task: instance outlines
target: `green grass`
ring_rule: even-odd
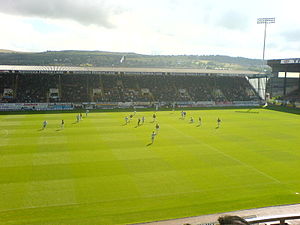
[[[300,184],[300,115],[262,109],[253,109],[248,113],[246,109],[228,109],[226,110],[210,110],[188,111],[186,120],[180,120],[180,112],[163,111],[156,113],[161,127],[153,145],[149,145],[151,134],[155,125],[151,120],[152,112],[138,112],[130,124],[124,126],[124,118],[129,112],[115,112],[91,113],[79,123],[75,123],[76,114],[48,114],[0,115],[0,224],[57,225],[126,224],[191,216],[266,206],[300,203]],[[198,127],[196,121],[193,125],[188,121],[190,116],[194,116],[195,120],[201,115],[204,124]],[[137,117],[143,115],[147,118],[144,125],[136,127]],[[221,128],[216,129],[216,120],[219,116],[222,120]],[[48,128],[41,130],[42,122],[48,120]],[[65,119],[65,128],[60,130],[60,119]]]

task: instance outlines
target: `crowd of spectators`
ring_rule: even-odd
[[[258,100],[258,96],[248,81],[245,77],[205,76],[179,75],[144,75],[86,74],[9,74],[4,73],[0,75],[0,98],[1,102],[100,102],[153,102],[157,101],[162,102],[187,101],[216,101],[220,102],[227,101],[241,101]],[[50,90],[57,90],[57,93],[50,93]],[[13,90],[10,92],[3,90]]]
[[[15,100],[14,94],[13,90],[15,89],[16,77],[14,74],[12,74],[9,76],[8,76],[4,74],[0,74],[0,102],[6,102],[4,103],[14,102]],[[6,93],[5,90],[8,90],[6,89],[12,90],[8,92],[10,93]]]
[[[61,81],[59,86],[61,86],[60,91],[61,89],[61,101],[64,102],[87,102],[90,100],[87,87],[88,87],[88,80],[87,75],[83,75],[77,76],[79,75],[67,74],[69,75],[61,76]]]

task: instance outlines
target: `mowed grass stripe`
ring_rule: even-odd
[[[76,114],[11,115],[5,120],[5,116],[0,116],[2,129],[12,130],[11,135],[0,136],[0,155],[0,191],[1,195],[0,208],[0,223],[24,224],[124,224],[195,215],[271,205],[300,202],[299,196],[294,193],[300,191],[299,172],[299,129],[300,121],[298,115],[255,109],[256,113],[240,113],[235,110],[211,110],[189,111],[186,120],[180,120],[180,112],[157,112],[157,119],[161,127],[153,145],[149,145],[151,132],[155,130],[151,112],[138,112],[128,125],[124,125],[124,117],[131,113],[90,113],[88,117],[76,124]],[[137,117],[146,116],[146,123],[137,127]],[[216,117],[222,118],[221,128],[216,129]],[[46,119],[50,125],[44,130],[40,130],[42,123]],[[65,129],[60,129],[60,119],[66,120]],[[202,116],[203,124],[197,127],[197,117]],[[196,123],[189,123],[190,116],[194,117]],[[269,177],[281,181],[279,183]]]
[[[221,162],[226,162],[231,165],[237,164],[241,164],[244,167],[246,167],[255,172],[256,172],[256,175],[261,175],[266,177],[277,183],[280,183],[280,181],[273,177],[265,173],[250,165],[249,165],[242,161],[230,155],[225,153],[212,145],[204,143],[197,138],[191,135],[189,135],[180,131],[177,129],[176,131],[180,133],[180,134],[188,139],[190,139],[190,142],[195,143],[196,143],[201,146],[201,145],[206,148],[204,149],[207,151],[215,151],[218,155],[213,157],[214,162],[210,164],[212,164],[226,166]],[[218,160],[216,160],[220,155],[224,156],[222,157]]]
[[[2,222],[6,219],[14,217],[14,222],[17,224],[25,224],[25,221],[31,221],[30,224],[36,224],[41,223],[40,216],[43,215],[42,221],[45,223],[53,222],[60,224],[88,224],[95,220],[100,224],[123,224],[131,222],[144,221],[149,220],[155,215],[160,218],[165,216],[165,212],[169,215],[181,217],[188,213],[199,210],[201,211],[206,210],[229,211],[229,209],[243,207],[244,203],[251,205],[255,205],[259,203],[259,199],[264,198],[270,201],[274,204],[278,204],[278,201],[274,201],[274,199],[264,195],[257,195],[257,193],[246,192],[242,198],[239,196],[228,196],[228,192],[221,192],[222,197],[214,201],[210,201],[215,194],[202,193],[196,194],[191,198],[191,196],[187,194],[174,195],[155,197],[157,198],[143,198],[112,201],[99,203],[95,203],[68,205],[45,207],[31,208],[20,210],[8,211],[0,213]],[[260,186],[262,192],[274,191],[274,188],[270,188],[267,184],[266,186]],[[246,190],[253,190],[254,186]],[[240,189],[234,188],[238,193]],[[143,218],[139,217],[142,213]]]

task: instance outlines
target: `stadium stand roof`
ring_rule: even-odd
[[[300,58],[292,58],[288,59],[280,59],[268,60],[267,63],[272,69],[273,74],[274,73],[283,72],[300,72]]]
[[[71,74],[75,73],[98,74],[131,74],[160,75],[164,74],[169,75],[208,75],[231,76],[237,76],[260,77],[266,77],[267,75],[252,71],[225,70],[216,70],[194,69],[167,68],[137,68],[115,67],[79,67],[57,66],[38,66],[16,65],[0,65],[0,72],[8,72],[17,73],[15,72],[24,73],[62,73],[66,74],[71,73]]]

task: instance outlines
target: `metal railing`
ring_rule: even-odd
[[[248,219],[245,220],[250,224],[255,224],[259,223],[270,222],[279,221],[280,223],[280,225],[285,225],[285,221],[288,220],[293,220],[300,219],[300,214],[292,214],[288,215],[279,215],[267,217],[260,217]]]

